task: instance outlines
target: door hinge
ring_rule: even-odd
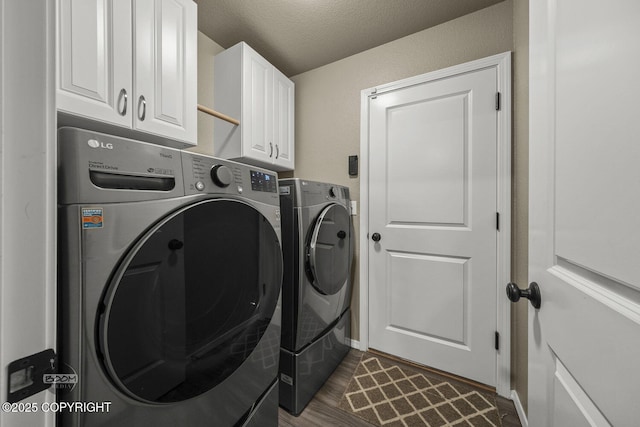
[[[500,231],[500,213],[498,212],[496,212],[496,227],[497,231]]]
[[[53,383],[50,378],[57,368],[57,357],[53,349],[48,349],[41,352],[11,362],[8,366],[8,386],[7,403],[14,403],[22,400],[51,387]]]
[[[498,331],[496,331],[495,334],[495,343],[494,341],[495,346],[495,350],[499,350],[500,339],[500,335]]]
[[[376,99],[377,97],[377,88],[374,88],[371,92],[369,96],[371,100],[372,99]]]
[[[501,93],[499,92],[497,92],[495,96],[495,110],[498,111],[501,109]]]

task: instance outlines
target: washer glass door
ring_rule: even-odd
[[[340,291],[347,281],[350,273],[350,266],[352,258],[351,233],[351,223],[349,213],[345,207],[339,204],[332,204],[323,209],[315,223],[308,248],[308,265],[312,285],[320,292],[325,295],[332,295]]]
[[[271,224],[262,214],[248,204],[229,199],[213,199],[187,206],[157,223],[127,253],[104,294],[103,311],[99,317],[99,347],[106,370],[113,382],[128,395],[142,401],[162,403],[181,401],[206,392],[227,378],[249,357],[265,334],[276,308],[282,277],[282,256],[278,238]]]

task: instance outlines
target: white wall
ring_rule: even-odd
[[[56,213],[56,130],[54,70],[55,39],[54,12],[55,2],[48,0],[3,0],[0,9],[0,291],[0,403],[6,402],[7,390],[7,367],[10,362],[55,346],[55,323],[56,248],[55,235]],[[53,425],[53,414],[40,411],[33,413],[8,413],[0,410],[0,425],[10,427],[28,427]],[[54,400],[54,394],[45,390],[27,400],[34,403]]]

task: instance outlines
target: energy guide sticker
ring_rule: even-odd
[[[102,228],[104,223],[103,220],[103,208],[82,208],[82,229],[89,229]]]

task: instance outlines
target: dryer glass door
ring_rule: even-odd
[[[277,354],[279,329],[272,337],[264,336],[275,312],[282,279],[282,260],[279,240],[271,224],[260,212],[244,202],[224,199],[213,199],[188,206],[162,220],[146,233],[131,249],[123,260],[104,296],[103,311],[99,317],[99,346],[107,373],[120,389],[138,400],[161,403],[181,401],[206,392],[227,378],[250,356],[261,340],[276,343],[272,354]]]
[[[352,258],[351,231],[351,224],[349,212],[344,206],[337,204],[330,204],[319,215],[312,233],[308,249],[308,264],[313,286],[324,295],[332,295],[340,291],[347,282],[350,272],[350,266]]]

